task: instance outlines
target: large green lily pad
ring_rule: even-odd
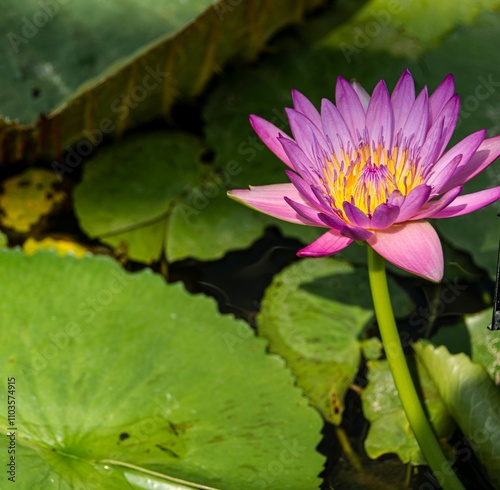
[[[374,459],[388,453],[396,453],[403,463],[410,463],[414,465],[423,465],[427,463],[414,436],[400,401],[387,360],[368,361],[368,384],[362,394],[363,410],[364,415],[371,424],[364,445],[367,455]],[[417,362],[413,370],[418,378],[423,395],[426,408],[433,426],[440,438],[448,438],[453,434],[454,424],[440,398],[435,385],[421,364]]]
[[[321,419],[294,385],[293,379],[280,360],[265,353],[265,341],[255,338],[246,324],[218,313],[212,299],[189,295],[180,284],[166,286],[161,278],[147,271],[135,274],[126,273],[112,260],[105,258],[61,258],[46,251],[27,257],[19,251],[1,251],[2,295],[0,346],[0,363],[6,384],[0,394],[1,404],[6,408],[9,400],[15,400],[15,411],[0,413],[1,432],[15,434],[2,439],[2,452],[7,455],[9,440],[15,441],[16,480],[21,489],[74,488],[116,489],[133,488],[166,488],[177,479],[189,488],[254,489],[263,485],[283,489],[317,488],[324,458],[314,450],[320,439]],[[236,336],[243,341],[228,345],[227,336]],[[25,299],[29,290],[29,308]]]
[[[363,339],[363,331],[373,318],[370,290],[366,271],[334,259],[305,259],[292,265],[276,276],[272,284],[266,291],[258,321],[259,334],[269,339],[271,351],[283,357],[298,379],[298,383],[327,420],[335,424],[341,423],[344,407],[344,397],[350,385],[354,382],[359,366],[362,348],[369,356],[378,357],[381,345],[373,346],[373,339]],[[408,314],[411,307],[406,295],[391,282],[391,290],[396,312],[401,315]]]
[[[47,158],[60,158],[64,150],[80,141],[97,146],[107,134],[121,134],[127,128],[169,113],[174,100],[198,94],[215,71],[233,57],[254,58],[271,34],[288,24],[300,21],[306,12],[320,5],[325,0],[300,0],[291,9],[285,0],[268,3],[261,0],[249,0],[242,6],[237,2],[199,0],[164,2],[157,0],[122,2],[115,0],[107,2],[74,0],[70,2],[59,0],[42,4],[33,0],[8,0],[0,24],[0,45],[5,54],[0,61],[0,72],[4,73],[0,89],[0,163],[34,159],[41,155]]]
[[[498,456],[500,452],[500,389],[493,382],[484,368],[480,365],[472,362],[468,356],[462,353],[451,355],[445,346],[436,347],[429,343],[422,343],[415,346],[417,354],[436,385],[440,396],[447,409],[459,426],[473,450],[486,470],[493,485],[500,486],[500,468],[498,464]]]

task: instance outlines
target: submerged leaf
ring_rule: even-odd
[[[321,419],[295,386],[293,378],[277,358],[267,355],[265,341],[255,338],[247,324],[219,314],[212,299],[189,295],[180,284],[166,286],[161,278],[147,271],[136,274],[125,273],[114,261],[103,257],[63,258],[43,251],[28,257],[18,251],[1,251],[0,255],[2,308],[0,324],[13,326],[0,331],[0,364],[16,400],[16,413],[8,418],[6,409],[0,413],[0,427],[3,434],[15,430],[16,460],[23,488],[47,488],[48,483],[62,490],[93,488],[100,490],[132,488],[166,488],[177,481],[186,487],[225,490],[253,490],[260,487],[300,490],[318,487],[324,459],[315,449],[320,439]],[[8,393],[6,388],[0,392],[0,402],[6,407]],[[26,308],[26,291],[30,291],[30,307]],[[15,342],[11,341],[15,326]]]

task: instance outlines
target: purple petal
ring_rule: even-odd
[[[277,184],[261,186],[251,186],[250,190],[244,189],[239,189],[228,191],[228,196],[252,208],[274,217],[290,222],[300,224],[314,226],[319,226],[316,222],[306,220],[287,204],[284,199],[285,196],[293,200],[306,206],[309,205],[294,186],[290,183],[284,184]]]
[[[446,180],[438,181],[434,184],[438,192],[444,192],[464,183],[459,177],[460,175],[460,169],[466,167],[471,158],[483,141],[487,130],[481,130],[469,135],[445,153],[435,165],[431,173],[441,174],[443,168],[449,166],[454,159],[458,156],[461,156],[460,162],[454,172]]]
[[[500,136],[496,136],[484,140],[466,165],[460,164],[448,183],[446,189],[454,185],[459,185],[467,182],[488,167],[500,154]]]
[[[430,128],[420,152],[419,159],[420,165],[426,167],[430,167],[438,160],[442,153],[443,145],[444,124],[445,122],[444,117],[440,117]]]
[[[319,113],[309,99],[305,97],[302,93],[294,89],[292,92],[292,98],[295,109],[299,112],[303,114],[309,119],[321,130],[321,118]]]
[[[448,74],[440,85],[438,86],[429,99],[429,109],[431,121],[432,123],[436,121],[444,107],[452,97],[454,94],[454,79],[452,74]]]
[[[444,194],[441,198],[435,201],[429,202],[423,207],[421,211],[414,215],[411,219],[416,219],[432,218],[438,212],[445,208],[453,202],[463,189],[463,186],[458,186]]]
[[[441,140],[441,146],[438,152],[440,156],[448,144],[455,129],[456,124],[460,107],[460,103],[458,95],[453,95],[448,101],[440,113],[437,117],[444,117],[444,123],[443,125],[444,129],[443,134]]]
[[[417,147],[421,146],[427,133],[428,129],[429,115],[427,90],[425,86],[416,99],[410,111],[410,115],[407,119],[402,132],[403,139],[402,143],[404,144],[406,138],[406,143],[411,140],[411,146]]]
[[[366,112],[367,109],[369,104],[370,98],[370,96],[366,90],[356,81],[355,81],[351,84],[354,90],[357,94],[364,110]]]
[[[312,206],[308,204],[307,205],[301,204],[285,196],[284,199],[287,204],[300,216],[309,222],[313,222],[317,226],[326,227],[325,225],[318,217],[319,210]]]
[[[462,155],[456,155],[453,160],[449,161],[446,165],[435,166],[426,178],[424,182],[432,188],[431,197],[441,194],[443,191],[443,187],[449,180],[455,171],[459,164],[462,158]]]
[[[328,138],[332,145],[333,152],[339,156],[341,156],[343,150],[347,150],[348,146],[352,148],[353,144],[349,145],[352,140],[352,135],[346,123],[337,108],[327,99],[322,99],[321,114],[323,129],[326,137]]]
[[[370,139],[374,141],[375,145],[382,143],[385,148],[392,148],[394,122],[394,118],[390,101],[388,90],[384,81],[380,81],[376,86],[373,92],[366,114],[366,125],[369,131]]]
[[[306,182],[298,175],[294,172],[290,170],[285,170],[286,173],[292,183],[303,197],[307,201],[314,206],[319,207],[325,207],[324,200],[318,201],[316,194],[312,191],[311,185]],[[329,208],[325,208],[324,210],[329,211]]]
[[[372,216],[370,228],[377,230],[383,230],[393,225],[399,216],[400,208],[384,203],[377,206]]]
[[[254,130],[268,148],[288,166],[292,167],[291,163],[282,146],[278,140],[278,137],[291,140],[291,138],[278,128],[271,123],[260,117],[252,114],[249,118],[252,126]]]
[[[410,72],[406,69],[401,76],[394,89],[391,96],[391,100],[394,116],[394,130],[395,134],[404,127],[408,116],[415,100],[415,93],[414,82]]]
[[[336,215],[332,213],[331,214],[319,213],[318,217],[328,226],[339,231],[341,235],[345,236],[354,240],[364,241],[373,236],[373,233],[367,230],[354,226],[348,225]]]
[[[406,221],[416,215],[421,209],[428,200],[430,196],[431,191],[431,187],[423,184],[416,187],[409,193],[404,202],[400,207],[400,212],[398,217],[397,222],[402,222]]]
[[[453,202],[453,203],[441,211],[433,215],[432,218],[445,218],[464,215],[473,212],[494,202],[500,198],[500,186],[473,193],[457,197]]]
[[[312,121],[302,114],[293,109],[286,108],[286,111],[293,136],[296,142],[308,157],[313,161],[315,161],[315,153],[313,143],[315,138],[325,150],[329,147],[321,131]]]
[[[338,231],[334,230],[330,230],[322,235],[316,240],[302,249],[297,254],[298,256],[313,257],[321,257],[331,255],[345,248],[354,240],[340,235]]]
[[[296,142],[292,140],[279,138],[279,141],[283,146],[285,153],[289,159],[292,168],[302,176],[310,185],[318,181],[317,176],[314,172],[314,166],[310,159],[303,151]]]
[[[365,127],[365,112],[358,95],[349,82],[341,77],[338,77],[336,87],[335,97],[336,105],[347,125],[350,128],[354,143],[357,143],[364,133]]]
[[[345,215],[349,221],[349,222],[358,227],[365,228],[370,228],[370,220],[366,214],[357,207],[346,200],[343,204],[343,208]]]
[[[368,239],[368,243],[376,252],[395,265],[405,270],[435,282],[439,282],[443,276],[444,262],[441,244],[438,235],[432,226],[427,221],[416,221],[395,225],[386,230],[376,232],[375,236]]]

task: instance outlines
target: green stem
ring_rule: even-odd
[[[386,355],[402,405],[412,430],[423,453],[435,476],[445,490],[464,490],[463,486],[451,467],[443,452],[426,416],[415,388],[402,347],[394,317],[387,284],[384,259],[368,246],[368,266],[370,283],[375,311]]]

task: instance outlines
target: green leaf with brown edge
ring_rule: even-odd
[[[500,467],[497,462],[500,455],[500,390],[490,378],[484,367],[471,361],[469,357],[462,353],[453,355],[443,346],[436,347],[428,342],[420,342],[414,346],[417,355],[434,381],[440,396],[448,411],[455,420],[481,463],[485,469],[493,485],[500,486]]]
[[[195,0],[188,2],[164,2],[153,0],[125,4],[116,0],[107,2],[75,0],[63,5],[53,1],[54,11],[31,0],[16,1],[8,0],[0,27],[4,56],[0,61],[0,71],[6,73],[0,93],[0,165],[22,159],[31,161],[39,157],[55,159],[71,168],[71,163],[61,159],[63,150],[80,142],[83,154],[83,141],[99,145],[103,138],[112,134],[121,134],[125,129],[168,114],[174,100],[197,96],[214,73],[230,60],[238,56],[248,60],[254,58],[271,35],[284,26],[301,20],[306,12],[322,4],[326,0],[302,0],[295,2],[292,9],[287,1],[249,0],[236,4],[227,1]]]
[[[2,309],[0,316],[0,364],[5,384],[0,393],[0,428],[2,435],[0,449],[5,456],[11,440],[15,441],[16,486],[24,490],[44,490],[51,487],[63,490],[183,489],[252,490],[263,487],[296,490],[318,488],[325,458],[314,449],[321,440],[322,420],[294,383],[294,378],[279,359],[266,353],[266,342],[256,337],[247,323],[219,313],[213,299],[188,294],[182,284],[166,285],[162,277],[148,270],[130,274],[108,257],[62,258],[46,251],[27,256],[18,250],[0,251]],[[7,411],[9,396],[15,398],[15,410]]]
[[[361,351],[365,346],[369,355],[376,355],[377,350],[371,339],[367,344],[363,337],[363,332],[374,316],[366,270],[356,268],[345,262],[330,258],[309,258],[291,265],[275,277],[271,285],[267,288],[257,320],[259,334],[269,340],[270,350],[283,357],[297,378],[297,382],[327,421],[338,425],[341,421],[344,408],[344,397],[350,385],[354,382],[361,358]],[[390,287],[397,315],[408,315],[411,306],[407,297],[391,280]]]
[[[371,424],[364,445],[365,449],[369,457],[375,459],[385,454],[396,453],[403,463],[410,463],[414,465],[423,465],[427,464],[408,422],[399,398],[389,366],[386,360],[371,360],[367,362],[368,371],[367,375],[368,383],[361,396],[364,415]],[[445,407],[440,399],[435,385],[421,364],[410,364],[416,380],[418,372],[418,383],[424,398],[425,406],[429,414],[433,426],[440,438],[449,438],[453,434],[454,424]]]

